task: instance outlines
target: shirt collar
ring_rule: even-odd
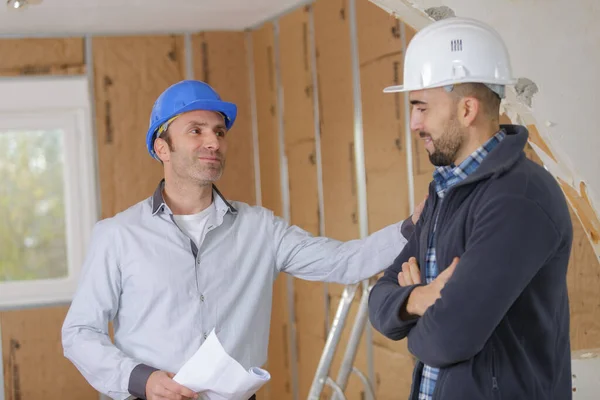
[[[463,180],[469,175],[473,173],[480,165],[485,157],[506,137],[506,133],[502,130],[500,130],[481,146],[472,153],[457,166],[453,165],[439,167],[435,170],[433,175],[436,185],[436,191],[438,192],[443,191],[453,184]]]
[[[164,186],[164,178],[159,183],[152,196],[152,216],[156,215],[160,211],[164,211],[165,208],[169,210],[169,208],[165,201],[162,193]],[[237,214],[237,209],[230,204],[225,198],[213,183],[213,199],[215,199],[215,206],[217,210],[222,211],[222,210],[232,212],[230,213]]]

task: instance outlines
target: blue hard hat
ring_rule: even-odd
[[[158,158],[154,152],[153,146],[157,130],[170,119],[182,113],[197,110],[203,110],[220,112],[224,116],[226,127],[229,130],[234,123],[237,115],[237,106],[232,103],[222,101],[218,93],[210,86],[204,82],[193,80],[183,80],[167,88],[157,99],[152,109],[146,139],[147,150],[153,158]]]

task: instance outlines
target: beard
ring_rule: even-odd
[[[172,168],[176,175],[183,179],[193,181],[202,185],[208,185],[217,181],[221,178],[225,165],[225,158],[219,151],[213,152],[204,150],[191,153],[192,154],[178,154],[178,152],[172,152],[171,155]],[[200,157],[206,157],[217,158],[218,162],[211,162],[199,159]]]
[[[453,165],[452,164],[456,161],[458,154],[466,139],[465,134],[458,122],[455,114],[448,121],[443,130],[444,133],[437,139],[432,139],[432,143],[434,148],[433,152],[429,154],[429,160],[436,167]],[[421,138],[426,137],[432,137],[429,133],[421,131],[419,134]]]

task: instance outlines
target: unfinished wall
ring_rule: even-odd
[[[255,200],[253,147],[250,92],[246,42],[246,35],[242,32],[207,32],[193,35],[192,39],[194,74],[194,78],[204,81],[213,87],[220,95],[223,100],[235,103],[238,107],[238,115],[234,126],[228,133],[228,140],[227,160],[224,173],[221,179],[218,183],[218,187],[226,198],[254,204]]]
[[[385,86],[401,83],[403,68],[403,48],[414,37],[415,29],[392,17],[368,0],[357,0],[361,91],[367,184],[369,232],[407,217],[410,210],[410,173],[415,204],[423,200],[432,177],[433,167],[419,138],[406,132],[407,108],[402,94],[384,94],[380,92]],[[329,0],[317,0],[313,6],[317,63],[319,113],[324,203],[324,233],[328,236],[346,240],[358,237],[356,182],[354,159],[354,116],[348,2]],[[315,194],[314,169],[304,158],[314,148],[309,120],[315,114],[310,112],[310,97],[302,95],[302,88],[310,86],[309,74],[311,65],[306,63],[304,26],[310,19],[306,10],[300,10],[280,18],[281,64],[285,141],[290,183],[291,220],[314,232],[315,226]],[[596,226],[583,224],[572,212],[575,235],[568,280],[571,299],[571,335],[574,350],[600,346],[598,331],[600,318],[600,302],[595,301],[600,281],[598,260],[587,237]],[[294,281],[297,335],[299,398],[305,398],[327,336],[321,334],[323,317],[329,325],[339,302],[341,285],[327,285],[327,295],[320,284]],[[406,341],[392,342],[376,332],[373,337],[373,353],[377,398],[396,398],[407,396],[412,378],[413,356],[407,351]],[[552,155],[550,146],[535,126],[528,126],[532,134],[532,144]],[[348,399],[360,399],[364,394],[360,381],[351,377],[347,393]],[[366,372],[368,366],[366,355],[367,343],[363,336],[355,365]],[[585,195],[566,191],[574,205],[588,213]],[[335,377],[340,364],[343,344],[336,354],[330,375]],[[298,190],[298,175],[302,172],[306,178]],[[350,324],[356,312],[356,303],[350,313]],[[320,305],[324,300],[328,309],[325,315]],[[342,345],[347,339],[349,331],[343,333]],[[307,148],[300,152],[298,142]],[[528,154],[532,158],[536,155],[530,150]]]
[[[185,65],[183,39],[181,36],[142,36],[138,37],[94,37],[92,43],[94,64],[96,125],[102,218],[109,217],[119,212],[151,195],[162,177],[162,168],[159,162],[150,157],[145,146],[145,134],[153,104],[158,95],[169,86],[184,78]]]
[[[60,341],[60,330],[67,311],[67,306],[52,306],[43,308],[6,310],[0,311],[0,325],[2,353],[2,363],[4,374],[4,399],[11,400],[38,398],[97,398],[98,394],[87,383],[72,364],[64,358]],[[0,76],[68,75],[85,73],[84,41],[81,37],[61,39],[0,39]]]
[[[279,140],[277,83],[275,73],[275,42],[274,27],[272,23],[268,23],[251,33],[252,53],[254,76],[255,102],[258,131],[261,195],[263,206],[274,211],[275,215],[283,217],[283,208],[281,191]],[[276,280],[273,290],[273,296],[272,319],[269,342],[268,369],[271,373],[272,379],[265,391],[270,399],[292,399],[292,382],[289,335],[290,331],[287,292],[287,276],[282,274]]]

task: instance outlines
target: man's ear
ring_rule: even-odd
[[[472,125],[481,111],[481,103],[476,97],[466,96],[461,99],[458,106],[458,115],[460,123],[465,127],[468,127]]]
[[[169,147],[167,143],[164,139],[160,138],[156,138],[153,145],[154,151],[155,153],[158,157],[163,163],[169,161],[170,154]]]

